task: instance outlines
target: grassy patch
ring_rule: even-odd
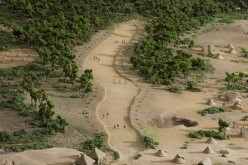
[[[85,153],[89,153],[90,151],[96,147],[102,150],[106,150],[107,148],[104,142],[106,139],[106,134],[102,132],[95,134],[94,137],[89,139],[84,142],[83,143],[83,147],[82,145],[81,151]]]
[[[200,112],[199,113],[203,116],[207,116],[205,115],[218,113],[228,112],[228,110],[220,107],[212,107],[205,109]]]
[[[17,152],[33,149],[41,149],[53,147],[51,144],[48,144],[47,138],[53,135],[55,133],[47,130],[38,130],[30,132],[27,132],[27,131],[23,129],[24,130],[17,131],[11,134],[4,132],[0,132],[0,147],[3,148],[4,148],[10,151]]]
[[[169,91],[175,93],[181,94],[182,92],[182,88],[179,86],[172,86],[168,88]]]
[[[214,131],[212,130],[206,130],[208,131],[204,130],[199,130],[195,132],[189,134],[189,137],[192,138],[200,139],[204,137],[212,137],[216,139],[222,140],[226,140],[230,138],[229,137],[228,135],[224,135],[223,133]]]
[[[196,83],[192,82],[193,81],[188,81],[187,84],[186,90],[193,92],[201,92],[202,90],[200,88],[196,87]]]

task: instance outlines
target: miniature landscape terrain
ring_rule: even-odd
[[[247,11],[248,7],[244,1],[224,2],[194,0],[196,1],[125,1],[103,2],[73,1],[44,3],[32,1],[0,1],[0,149],[0,165],[73,165],[114,164],[118,165],[183,164],[190,165],[194,164],[205,165],[248,164],[248,87],[248,28]]]

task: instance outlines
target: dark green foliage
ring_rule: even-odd
[[[0,31],[0,52],[1,50],[5,50],[15,47],[17,47],[19,43],[15,40],[14,36],[12,36],[10,32],[8,32]]]
[[[3,95],[5,101],[1,101],[0,104],[0,109],[4,109],[8,108],[9,109],[13,109],[19,111],[19,114],[25,116],[32,116],[35,112],[35,107],[31,105],[26,104],[25,101],[26,99],[23,93],[24,92],[19,91],[12,90],[8,91],[5,91],[4,97]]]
[[[88,93],[91,92],[92,92],[93,88],[92,90],[93,85],[91,81],[93,80],[93,70],[91,69],[86,69],[79,79],[79,84],[78,88],[80,93],[81,91],[83,92],[83,96]]]
[[[152,138],[148,136],[145,136],[143,137],[144,139],[145,148],[150,149],[155,149],[156,147],[159,143],[155,141],[154,142],[154,138],[153,140]]]
[[[226,128],[229,127],[229,123],[224,120],[220,118],[218,122],[219,126],[219,132],[224,134],[225,137],[226,134]]]
[[[203,116],[207,116],[205,115],[211,114],[220,113],[227,112],[229,111],[225,109],[220,107],[211,107],[206,109],[205,109],[200,112],[199,113]]]
[[[247,58],[248,58],[248,50],[244,48],[241,48],[244,54],[244,57]]]
[[[105,150],[106,149],[106,145],[104,143],[106,136],[106,134],[102,132],[95,134],[93,138],[90,139],[85,141],[84,143],[83,141],[83,145],[81,150],[85,153],[89,153],[90,151],[96,147],[102,150]]]
[[[40,149],[49,148],[53,146],[47,143],[47,138],[51,136],[52,136],[52,132],[44,130],[40,130],[29,132],[23,129],[24,130],[16,131],[11,134],[9,134],[5,132],[0,132],[0,142],[2,143],[0,146],[2,148],[4,148],[14,152],[18,152],[26,150],[35,149]]]
[[[229,153],[229,151],[225,150],[220,150],[219,152],[221,155],[221,157],[227,157],[227,156]]]
[[[229,136],[225,135],[222,133],[211,130],[205,131],[207,130],[200,130],[189,134],[190,139],[191,138],[195,138],[200,139],[204,137],[212,137],[219,140],[225,140],[229,139]]]
[[[11,137],[8,133],[4,132],[0,132],[0,142],[2,143],[9,140]]]
[[[181,94],[182,92],[182,88],[179,86],[171,86],[171,88],[170,86],[168,90],[171,92]]]
[[[115,160],[119,160],[120,158],[120,154],[116,151],[114,151],[113,154],[113,156]]]
[[[188,81],[187,84],[186,90],[193,92],[200,92],[203,91],[199,88],[195,87],[196,83],[192,82],[193,81]]]
[[[194,46],[194,41],[189,39],[180,39],[180,36],[191,29],[196,29],[200,26],[213,21],[215,16],[222,13],[232,12],[236,11],[232,4],[222,4],[212,0],[208,0],[204,1],[200,0],[190,1],[182,1],[174,0],[176,1],[166,0],[154,1],[150,0],[142,1],[143,0],[135,2],[135,6],[140,14],[144,16],[152,19],[145,28],[148,34],[148,36],[137,44],[136,45],[134,51],[135,55],[130,58],[131,62],[135,68],[137,68],[142,75],[144,75],[148,82],[156,84],[162,84],[166,85],[170,84],[182,74],[186,77],[197,71],[207,71],[205,62],[199,58],[196,60],[191,57],[191,55],[181,51],[176,52],[168,47],[172,45],[186,44],[190,48]]]
[[[237,73],[230,73],[226,72],[226,76],[225,81],[227,82],[226,87],[227,90],[244,90],[248,88],[242,84],[242,79],[246,77],[248,77],[248,75],[244,73],[241,72]]]
[[[135,155],[134,159],[137,160],[140,158],[141,158],[142,155],[140,154],[136,154],[138,155]]]

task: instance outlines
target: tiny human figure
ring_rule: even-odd
[[[104,115],[103,113],[103,117],[104,119]]]
[[[119,127],[119,124],[117,124],[117,127]]]
[[[232,125],[234,129],[236,126],[236,122],[233,122]]]
[[[99,61],[100,61],[99,57],[98,60]]]
[[[109,116],[109,113],[107,111],[107,116]]]
[[[124,125],[124,128],[126,128],[126,125]]]
[[[114,125],[114,128],[116,128],[116,125]]]

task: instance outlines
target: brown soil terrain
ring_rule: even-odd
[[[29,63],[33,61],[38,58],[38,56],[37,52],[31,49],[10,49],[12,50],[4,51],[0,52],[0,67],[3,68],[9,68],[21,65],[24,65]]]

